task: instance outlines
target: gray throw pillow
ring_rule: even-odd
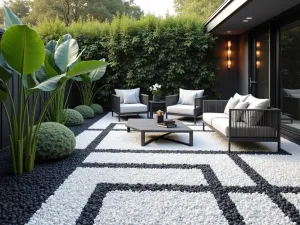
[[[242,118],[242,120],[246,123],[251,125],[252,126],[256,125],[260,119],[263,114],[263,112],[247,111],[246,113],[243,113]],[[251,99],[250,104],[247,109],[267,109],[270,105],[270,100],[268,99],[259,99],[252,96]]]
[[[135,92],[123,92],[124,104],[137,104],[136,97],[136,96]]]
[[[225,108],[224,113],[228,115],[229,115],[229,109],[231,109],[235,108],[235,107],[239,102],[240,100],[238,99],[236,100],[232,98],[230,98]]]
[[[196,96],[196,93],[185,93],[185,95],[183,97],[182,105],[194,105],[195,100]]]
[[[140,96],[140,88],[135,88],[137,89],[115,89],[116,95],[120,97],[120,102],[123,103],[124,103],[123,93],[128,92],[135,92],[135,95],[137,103],[140,103],[139,94]]]

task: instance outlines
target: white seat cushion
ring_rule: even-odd
[[[194,106],[190,105],[186,105],[178,104],[176,105],[169,106],[167,107],[167,111],[168,113],[181,114],[190,115],[194,115]]]
[[[231,125],[236,127],[235,129],[233,126],[234,132],[230,135],[233,137],[250,137],[248,138],[255,137],[275,137],[276,133],[276,130],[271,127],[261,126],[250,126],[247,124],[243,122],[236,122]],[[229,137],[229,118],[215,118],[212,122],[212,127],[220,132],[227,137]]]
[[[223,113],[203,113],[203,121],[207,123],[208,125],[212,125],[212,121],[217,118],[229,118],[227,114]]]
[[[129,113],[133,112],[131,113],[140,112],[146,112],[148,110],[147,106],[143,104],[138,103],[136,104],[122,104],[120,105],[120,109],[121,113]]]

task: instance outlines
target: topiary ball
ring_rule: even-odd
[[[63,125],[58,123],[50,122],[42,123],[39,131],[38,136],[36,154],[36,160],[41,161],[45,161],[58,159],[63,158],[70,155],[73,151],[75,147],[76,143],[75,135],[70,129]]]
[[[78,111],[83,117],[85,119],[93,118],[94,116],[94,112],[92,108],[88,106],[84,105],[80,105],[74,108],[74,110]]]
[[[65,124],[65,125],[70,127],[75,126],[82,125],[84,123],[84,119],[82,115],[77,111],[72,109],[67,109],[64,111],[66,119]]]
[[[103,113],[103,109],[101,105],[97,104],[93,104],[89,106],[93,109],[93,110],[96,116],[97,115]]]

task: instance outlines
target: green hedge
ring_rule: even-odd
[[[65,27],[63,23],[58,20],[54,21],[45,21],[39,24],[37,29],[46,42],[51,39],[56,39],[61,35],[65,33],[70,33],[76,38],[81,48],[87,48],[83,55],[84,60],[105,58],[111,64],[102,80],[98,82],[99,88],[106,84],[97,98],[99,103],[104,103],[108,101],[115,88],[130,88],[141,87],[141,92],[150,94],[149,87],[155,83],[162,84],[162,88],[163,94],[173,94],[178,92],[178,88],[197,89],[205,89],[207,94],[212,97],[217,97],[218,94],[215,88],[215,75],[217,60],[213,53],[213,47],[215,39],[212,35],[205,33],[204,26],[197,18],[184,16],[172,17],[168,17],[164,19],[151,16],[147,16],[137,21],[124,16],[120,17],[114,19],[111,24],[93,21],[73,23],[69,27]]]

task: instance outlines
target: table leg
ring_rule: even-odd
[[[145,132],[141,132],[141,146],[145,146]]]
[[[150,119],[153,119],[153,108],[151,103],[150,106]]]
[[[130,128],[128,126],[127,128],[127,132],[130,132]]]
[[[192,146],[193,146],[193,131],[191,132],[189,132],[189,145]]]

